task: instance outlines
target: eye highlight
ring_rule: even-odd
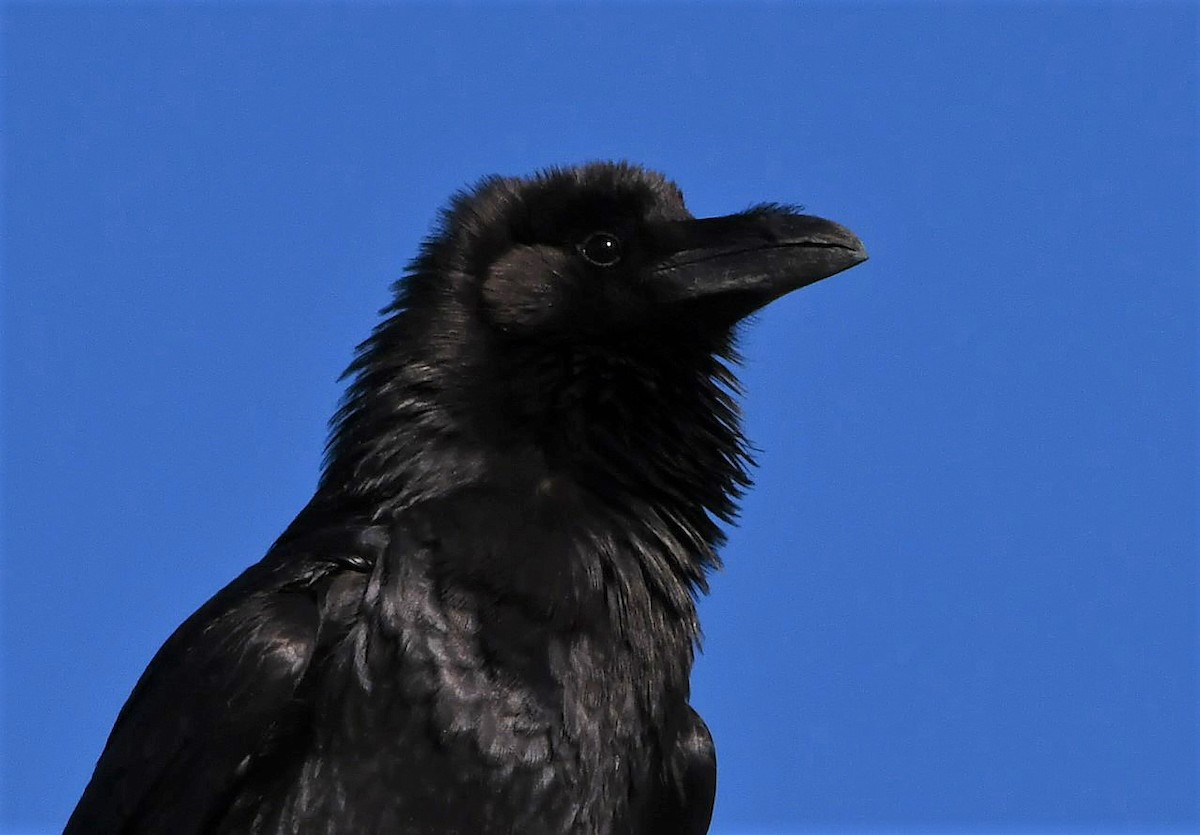
[[[578,245],[578,250],[585,260],[594,265],[604,267],[609,267],[615,265],[621,260],[622,254],[620,239],[612,233],[601,231],[597,231],[588,236],[583,242]]]

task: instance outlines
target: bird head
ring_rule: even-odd
[[[630,485],[729,517],[736,492],[747,483],[744,467],[748,460],[738,427],[733,339],[737,323],[772,300],[866,260],[864,246],[853,233],[834,223],[771,203],[722,217],[696,218],[686,209],[680,188],[661,175],[629,164],[599,163],[547,171],[529,178],[488,178],[453,199],[397,289],[385,319],[362,346],[348,373],[353,379],[330,442],[325,481],[364,490],[391,483],[423,484],[418,470],[439,442],[460,464],[428,467],[438,477],[474,478],[482,459],[499,449],[519,449],[522,461],[539,455],[547,470],[583,474],[576,480]]]
[[[750,313],[782,295],[856,265],[867,258],[862,244],[852,232],[834,223],[776,204],[765,204],[728,216],[697,219],[686,209],[681,189],[661,175],[629,164],[599,163],[576,168],[553,169],[528,179],[490,178],[455,198],[417,264],[407,292],[439,297],[510,341],[537,340],[542,344],[623,342],[687,320],[687,331],[720,335]]]

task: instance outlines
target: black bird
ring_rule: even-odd
[[[156,654],[122,710],[66,833],[402,833],[590,833],[705,833],[716,793],[715,753],[708,729],[689,704],[689,677],[700,629],[695,606],[743,487],[749,462],[738,419],[733,341],[738,322],[773,299],[865,260],[856,235],[831,222],[770,204],[725,217],[694,219],[673,182],[633,165],[599,163],[520,179],[489,178],[453,199],[371,336],[358,348],[315,495],[266,555],[187,619]]]

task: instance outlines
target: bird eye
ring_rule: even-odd
[[[578,247],[581,254],[587,261],[595,265],[605,267],[612,266],[621,260],[621,244],[619,238],[608,232],[595,232],[588,236]]]

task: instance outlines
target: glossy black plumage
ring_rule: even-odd
[[[696,835],[707,832],[717,780],[712,738],[688,703],[689,677],[699,631],[694,600],[718,560],[719,520],[730,521],[748,464],[734,401],[732,333],[743,316],[778,296],[865,259],[858,239],[836,225],[769,204],[724,219],[694,220],[671,182],[631,165],[596,164],[521,180],[493,178],[454,199],[372,336],[359,347],[316,495],[267,554],[189,618],[158,652],[124,706],[67,833],[654,833]]]

